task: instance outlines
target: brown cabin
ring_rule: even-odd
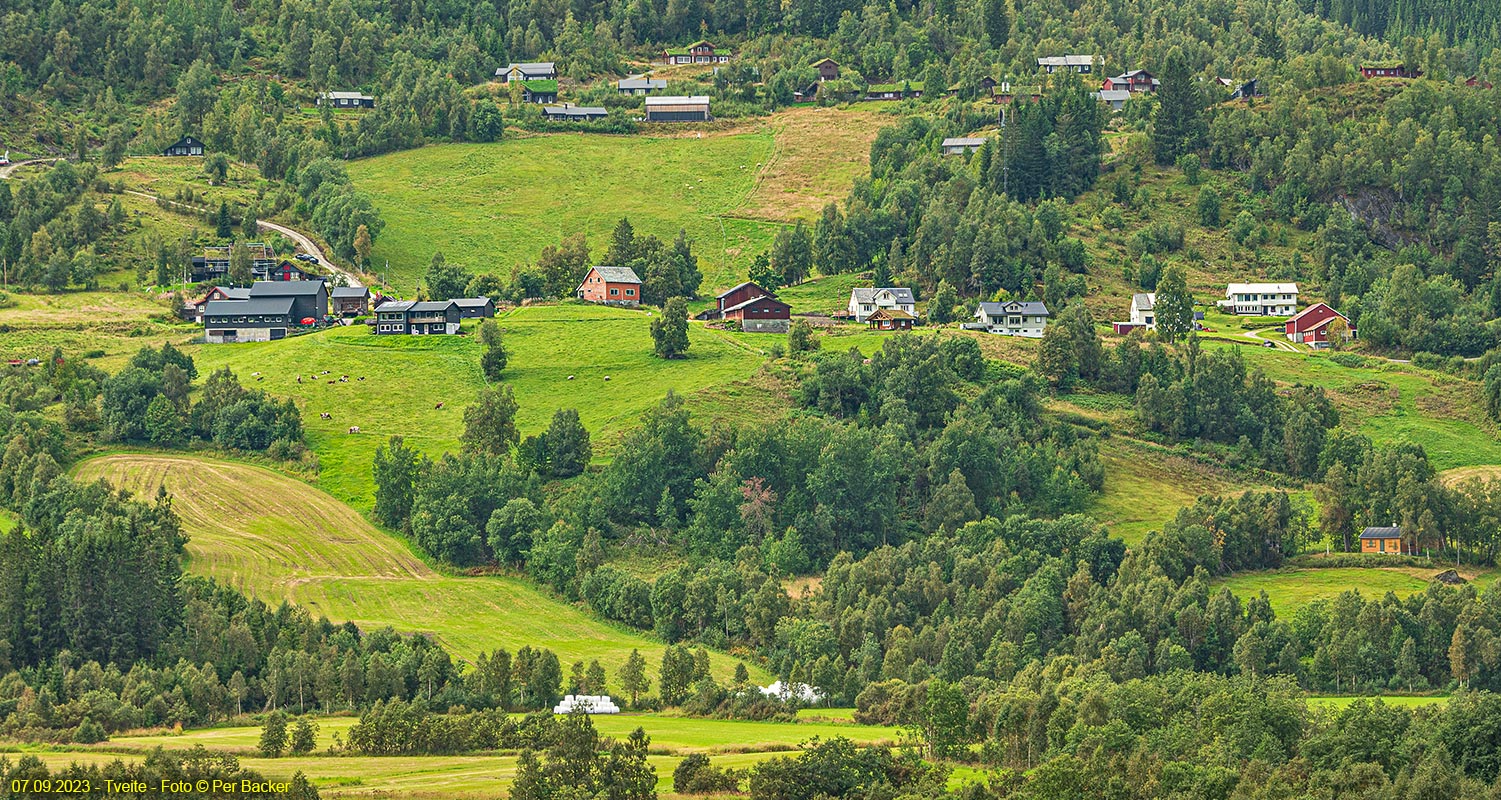
[[[1366,527],[1360,535],[1361,553],[1411,555],[1416,553],[1416,547],[1408,540],[1403,537],[1400,526],[1385,526],[1381,527]]]
[[[824,58],[815,62],[811,66],[818,71],[818,81],[826,81],[839,79],[839,63],[829,58]]]
[[[910,330],[916,321],[916,317],[908,312],[898,309],[880,308],[866,318],[867,328],[872,330],[899,331]]]

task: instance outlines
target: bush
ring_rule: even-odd
[[[73,734],[73,742],[83,744],[92,744],[104,741],[108,738],[102,726],[86,715]]]
[[[1335,353],[1329,357],[1332,362],[1341,366],[1349,368],[1362,368],[1369,366],[1369,360],[1362,356],[1352,353]]]
[[[699,753],[687,755],[678,765],[673,774],[673,792],[680,794],[704,794],[731,793],[737,791],[743,772],[731,769],[721,769],[713,766],[707,756]]]

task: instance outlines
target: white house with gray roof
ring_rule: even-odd
[[[644,76],[635,76],[619,80],[617,86],[620,95],[645,95],[659,91],[664,91],[667,87],[667,79],[655,78],[648,78]]]
[[[1085,54],[1068,54],[1056,56],[1045,56],[1037,58],[1037,64],[1040,69],[1050,74],[1062,70],[1069,70],[1083,75],[1092,72],[1097,56]]]
[[[915,297],[911,289],[906,287],[879,287],[875,288],[853,288],[847,309],[857,323],[864,323],[867,317],[880,309],[901,310],[916,317]]]
[[[1219,303],[1221,309],[1233,314],[1290,317],[1297,313],[1299,288],[1296,283],[1232,283],[1227,286],[1226,299]]]
[[[1004,302],[981,302],[974,316],[978,323],[975,327],[982,329],[994,334],[1036,338],[1042,338],[1050,314],[1044,303],[1033,301],[1008,301]]]

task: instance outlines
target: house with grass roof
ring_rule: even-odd
[[[839,79],[839,63],[830,58],[825,57],[813,62],[810,66],[817,71],[819,82]]]
[[[558,80],[543,79],[519,81],[522,91],[522,101],[529,104],[553,104],[557,102],[558,96]]]
[[[711,64],[726,63],[731,60],[731,54],[718,52],[713,44],[705,40],[700,40],[681,48],[664,50],[663,57],[667,64],[671,65],[690,64]]]
[[[1417,77],[1417,70],[1410,70],[1403,62],[1393,61],[1389,62],[1374,62],[1364,64],[1358,69],[1364,78],[1378,78],[1382,77],[1397,78],[1412,78]]]
[[[904,81],[899,83],[877,84],[869,84],[865,96],[865,100],[898,100],[922,97],[925,85],[919,81]]]

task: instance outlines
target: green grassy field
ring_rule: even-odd
[[[98,745],[61,752],[45,746],[20,745],[16,749],[36,756],[52,766],[139,759],[154,749],[184,750],[199,746],[239,756],[242,764],[276,780],[303,771],[326,797],[379,796],[409,798],[494,797],[507,790],[516,770],[516,756],[491,754],[432,757],[377,757],[317,754],[268,760],[253,755],[261,730],[259,726],[236,726],[119,736]],[[903,729],[841,722],[804,721],[787,723],[702,719],[647,714],[595,715],[592,722],[603,736],[623,738],[640,726],[651,737],[651,762],[657,771],[659,792],[671,798],[671,773],[680,759],[691,753],[709,753],[716,765],[743,769],[814,739],[842,736],[862,745],[897,744],[903,740]],[[357,722],[353,717],[319,718],[318,748],[328,748]]]
[[[352,509],[312,486],[259,467],[182,455],[116,454],[85,461],[75,470],[82,479],[102,478],[147,498],[163,485],[171,493],[188,535],[189,572],[215,578],[273,604],[285,599],[336,621],[352,621],[367,629],[388,625],[405,632],[433,634],[462,659],[502,646],[513,651],[525,644],[554,649],[563,663],[598,658],[612,676],[634,648],[642,651],[654,671],[664,646],[640,634],[604,623],[582,609],[555,599],[523,580],[499,576],[469,577],[441,575],[416,558],[402,543],[374,527]],[[727,681],[733,674],[735,661],[717,653],[711,655],[715,675]],[[755,680],[768,680],[765,672],[748,663]]]
[[[612,228],[624,215],[637,230],[669,241],[683,228],[692,240],[709,290],[746,271],[754,254],[767,248],[780,224],[725,217],[745,202],[753,190],[757,171],[773,154],[773,137],[765,132],[703,137],[622,137],[569,134],[512,139],[492,144],[439,145],[350,163],[349,171],[357,186],[372,197],[388,225],[377,241],[372,261],[390,284],[405,292],[415,288],[435,251],[473,271],[508,276],[512,268],[532,262],[545,245],[556,245],[567,235],[584,232],[596,252],[602,253]]]
[[[1407,708],[1414,708],[1447,703],[1449,699],[1447,696],[1385,696],[1364,698],[1349,696],[1310,696],[1306,699],[1310,707],[1337,710],[1346,708],[1358,700],[1379,700],[1387,706]]]
[[[1329,392],[1345,421],[1378,442],[1405,440],[1423,446],[1436,470],[1467,466],[1501,464],[1501,441],[1483,418],[1484,403],[1480,402],[1478,386],[1474,382],[1404,364],[1372,359],[1366,367],[1343,367],[1326,356],[1310,356],[1258,347],[1239,347],[1247,362],[1262,369],[1277,382],[1319,385]],[[1208,347],[1236,347],[1212,342]]]
[[[98,291],[55,294],[11,294],[8,304],[0,310],[0,323],[9,327],[0,338],[0,358],[46,358],[56,346],[71,355],[100,349],[106,355],[95,363],[113,372],[142,346],[155,346],[164,341],[182,342],[199,333],[198,329],[170,318],[167,308],[147,294]]]
[[[1389,591],[1402,598],[1425,590],[1432,576],[1449,567],[1442,565],[1432,568],[1389,567],[1380,569],[1374,556],[1372,568],[1349,567],[1316,569],[1292,568],[1280,570],[1239,573],[1215,583],[1227,587],[1244,601],[1266,592],[1273,610],[1279,617],[1289,617],[1300,606],[1315,600],[1332,598],[1347,590],[1357,589],[1368,599],[1378,599]],[[1459,573],[1482,590],[1496,581],[1497,569],[1478,571],[1464,566]]]
[[[229,365],[244,383],[277,395],[293,397],[300,405],[311,443],[320,460],[319,486],[362,511],[374,504],[370,466],[376,447],[395,433],[434,455],[457,447],[463,411],[486,381],[478,366],[481,349],[476,336],[436,337],[376,336],[363,326],[351,326],[275,342],[201,346],[191,350],[202,372]],[[763,356],[700,324],[691,325],[687,359],[668,361],[653,357],[647,312],[571,303],[519,308],[498,318],[510,357],[503,380],[513,388],[519,405],[518,424],[524,436],[543,429],[558,408],[575,408],[594,439],[596,454],[607,458],[616,439],[671,389],[685,396],[700,425],[775,411],[783,402],[778,389],[754,378]],[[348,374],[348,384],[327,380]],[[351,425],[361,427],[357,436],[347,432]]]

